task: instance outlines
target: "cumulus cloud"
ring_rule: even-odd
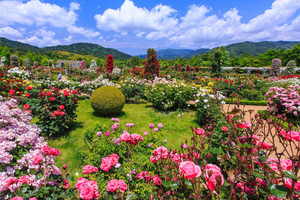
[[[71,33],[81,34],[82,35],[88,38],[92,38],[100,35],[100,32],[95,31],[88,29],[82,28],[84,27],[71,26],[66,29]]]
[[[44,28],[39,29],[31,34],[33,36],[22,39],[17,40],[24,43],[30,43],[28,44],[34,45],[39,47],[48,46],[53,46],[61,44],[59,41],[59,40],[54,39],[54,37],[56,34],[52,31],[48,31],[46,27],[42,27]]]
[[[98,14],[94,17],[97,22],[97,28],[104,30],[113,30],[118,32],[135,31],[155,31],[170,30],[176,28],[178,21],[174,16],[177,11],[168,6],[159,4],[153,8],[154,9],[149,10],[145,8],[140,8],[134,5],[134,3],[130,0],[125,0],[125,1],[120,8],[115,10],[111,9],[107,9],[102,15]]]
[[[7,27],[1,27],[0,30],[0,37],[4,37],[12,39],[17,38],[19,38],[23,36],[23,35],[20,31],[10,27],[6,26]]]
[[[25,3],[21,1],[0,1],[0,17],[1,15],[0,25],[4,26],[16,24],[20,24],[31,25],[35,24],[39,26],[42,25],[49,24],[55,27],[67,27],[74,24],[77,19],[77,14],[73,11],[79,9],[79,4],[74,2],[70,4],[70,9],[68,12],[66,9],[55,4],[44,3],[38,0],[31,0]]]
[[[64,41],[69,42],[71,42],[73,38],[74,37],[70,36],[66,38],[64,38]]]

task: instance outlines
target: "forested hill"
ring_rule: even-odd
[[[237,43],[226,46],[227,51],[228,50],[232,57],[235,57],[240,56],[244,54],[249,54],[255,56],[266,52],[270,49],[292,49],[296,44],[300,43],[300,41],[296,42],[287,41],[269,42],[270,41],[256,42],[247,42],[249,41],[245,42]]]
[[[130,59],[131,57],[130,55],[126,54],[115,49],[103,47],[97,44],[87,43],[76,43],[69,45],[61,45],[41,48],[24,43],[16,41],[14,41],[1,37],[0,38],[0,44],[16,51],[20,52],[21,54],[25,54],[29,51],[33,53],[44,53],[54,51],[62,51],[79,54],[84,55],[89,55],[101,58],[105,58],[110,54],[115,55],[113,56],[117,59]]]
[[[75,44],[67,45],[60,45],[51,47],[47,47],[41,48],[47,51],[64,51],[68,52],[73,53],[84,55],[89,55],[101,58],[106,58],[108,54],[114,55],[114,58],[119,59],[130,59],[131,57],[130,55],[126,54],[115,49],[109,48],[105,48],[97,44],[87,43],[73,43]]]

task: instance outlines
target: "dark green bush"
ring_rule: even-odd
[[[100,115],[104,116],[116,114],[119,114],[122,110],[124,106],[125,102],[125,98],[122,92],[118,89],[114,87],[110,86],[105,86],[99,88],[95,90],[91,96],[91,105],[95,112]]]
[[[262,92],[258,90],[244,89],[238,92],[242,97],[247,99],[251,101],[259,101],[264,99],[264,96]]]

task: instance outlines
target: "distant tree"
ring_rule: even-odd
[[[217,49],[213,49],[214,53],[213,59],[211,65],[212,69],[211,70],[212,75],[215,76],[219,77],[221,72],[221,67],[224,66],[228,66],[229,62],[229,59],[230,55],[228,51],[227,52],[226,47],[222,46]]]
[[[48,66],[49,65],[49,61],[47,57],[43,57],[41,61],[41,65],[44,66]]]
[[[130,59],[131,65],[132,66],[139,66],[139,60],[140,60],[138,56],[135,56]]]
[[[70,63],[68,62],[66,62],[65,65],[66,67],[70,67]]]
[[[2,56],[6,57],[6,59],[4,63],[5,65],[9,65],[10,63],[10,59],[11,53],[8,47],[7,46],[3,46],[5,47],[3,48],[1,53],[1,57],[4,57]]]
[[[149,48],[147,51],[147,59],[144,63],[144,78],[149,79],[153,79],[155,75],[158,76],[159,76],[159,67],[160,67],[159,63],[157,59],[157,53],[153,48]]]
[[[53,61],[53,65],[56,66],[58,64],[57,61],[57,57],[54,57]]]

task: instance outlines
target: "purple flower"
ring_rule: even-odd
[[[102,132],[97,132],[97,136],[101,136],[102,134]]]
[[[152,143],[147,146],[150,147],[151,147],[155,144]]]
[[[115,118],[111,118],[111,121],[116,121],[116,119]]]
[[[157,132],[158,132],[158,128],[154,128],[154,131]]]
[[[151,128],[154,128],[154,124],[150,123],[152,124],[149,124],[150,129]]]
[[[158,125],[158,128],[162,128],[163,126],[162,122],[161,124],[160,122]]]

